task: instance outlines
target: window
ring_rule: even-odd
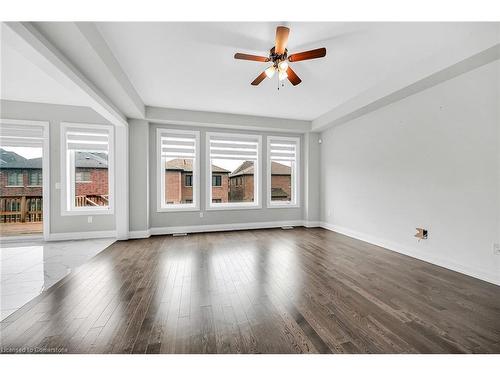
[[[113,214],[113,130],[112,126],[79,124],[73,124],[63,123],[61,137],[62,143],[62,174],[61,178],[62,196],[62,215],[109,214]]]
[[[8,173],[8,186],[24,186],[23,177],[23,172],[19,171],[12,171]]]
[[[299,207],[298,181],[300,146],[300,138],[290,137],[275,137],[271,136],[267,138],[267,147],[268,159],[267,163],[268,197],[268,207]]]
[[[199,210],[199,132],[158,128],[157,133],[157,198],[158,202],[157,207],[157,212],[167,211],[190,210]]]
[[[220,175],[212,175],[212,186],[217,187],[221,187],[222,185],[222,176]]]
[[[90,171],[82,171],[78,172],[78,170],[75,174],[75,181],[78,183],[91,183]]]
[[[259,199],[260,181],[259,174],[260,168],[261,136],[255,135],[220,133],[207,133],[207,175],[212,177],[212,182],[207,184],[207,209],[230,209],[259,208],[261,204]]]
[[[29,186],[42,186],[42,172],[38,170],[31,170],[29,173]]]

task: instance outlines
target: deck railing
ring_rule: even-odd
[[[0,197],[0,223],[26,222],[41,222],[43,219],[43,201],[42,197],[29,197],[24,196],[20,197]]]
[[[31,222],[43,222],[43,198],[39,196],[5,196],[0,198],[0,223]],[[75,207],[101,206],[105,206],[109,204],[107,195],[87,195],[85,196],[79,196],[75,197]]]
[[[108,201],[108,195],[84,195],[80,196],[76,196],[75,199],[75,206],[78,207],[99,206],[106,206],[109,204]]]

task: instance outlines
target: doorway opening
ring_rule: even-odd
[[[16,120],[1,120],[0,147],[0,239],[34,238],[48,235],[48,225],[44,225],[48,211],[46,199],[48,191],[48,180],[45,175],[48,171],[48,160],[44,160],[48,152],[46,148],[48,127],[32,122],[26,123]]]

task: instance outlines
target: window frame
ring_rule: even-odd
[[[38,170],[28,170],[28,183],[27,187],[42,187],[43,183],[43,172]],[[37,182],[41,182],[40,183],[34,184],[31,183],[31,178],[33,174],[37,174]]]
[[[114,137],[115,137],[113,125],[78,123],[61,122],[60,139],[61,179],[60,183],[61,207],[61,216],[68,216],[103,215],[114,215],[114,195],[115,197],[114,182],[115,178],[114,171]],[[76,165],[72,171],[71,169],[74,163],[74,154],[70,153],[67,147],[67,132],[74,128],[88,130],[91,134],[93,129],[100,130],[106,129],[108,133],[108,206],[90,207],[74,207],[75,193]]]
[[[206,161],[205,170],[205,174],[207,177],[205,183],[206,194],[205,201],[205,210],[209,211],[224,210],[237,210],[260,209],[262,208],[262,180],[261,176],[262,166],[262,135],[256,134],[250,134],[223,132],[206,132],[205,137],[205,157]],[[257,148],[257,159],[254,165],[254,202],[237,202],[215,203],[212,202],[212,161],[210,155],[210,139],[217,136],[224,137],[228,137],[241,138],[242,141],[247,140],[256,140],[258,145]]]
[[[7,185],[5,185],[6,188],[25,187],[24,182],[24,174],[23,172],[11,171],[7,170]],[[20,175],[21,177],[22,183],[21,185],[17,184],[19,182],[19,178],[18,178],[16,178],[16,184],[12,185],[10,184],[9,180],[11,175],[12,175],[15,174],[16,176],[17,177]],[[29,177],[28,175],[28,179],[29,181]]]
[[[299,137],[273,136],[267,136],[267,202],[267,208],[300,208],[300,158],[301,154],[300,150],[301,138]],[[273,140],[294,142],[296,146],[295,169],[295,175],[292,171],[291,179],[292,177],[291,186],[292,199],[290,202],[284,201],[272,201],[272,183],[271,152],[270,145]]]
[[[200,211],[200,192],[201,188],[200,183],[200,166],[201,162],[200,157],[200,132],[193,130],[186,130],[167,128],[156,128],[156,156],[157,172],[156,176],[157,180],[157,202],[156,206],[157,212],[168,212],[191,211]],[[161,140],[162,134],[194,135],[195,141],[195,155],[192,174],[192,195],[193,203],[173,204],[167,204],[165,198],[165,181],[162,164],[161,145],[162,147]]]
[[[192,189],[193,185],[193,174],[191,173],[189,174],[185,174],[184,177],[184,187],[191,187]],[[187,184],[188,176],[191,184],[189,185]]]
[[[222,188],[222,175],[220,174],[212,174],[212,187],[215,187]],[[214,177],[216,182],[218,178],[220,182],[220,184],[219,185],[215,185],[213,184],[214,180]]]
[[[89,179],[90,177],[90,173],[92,172],[88,171],[83,171],[77,172],[75,169],[75,182],[82,183],[90,183],[93,181],[90,179],[86,180],[86,179],[78,181],[77,178],[77,174],[79,173],[83,175],[84,173],[88,173],[89,175]]]

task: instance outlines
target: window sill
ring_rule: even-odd
[[[114,214],[114,210],[109,208],[98,209],[92,208],[88,208],[90,209],[76,209],[68,211],[69,210],[63,211],[61,212],[61,216],[86,216],[105,215],[112,215]]]
[[[219,206],[213,206],[211,205],[206,208],[207,211],[228,210],[243,210],[258,209],[262,209],[262,205],[248,205],[230,204],[226,205],[222,204]]]
[[[174,207],[170,207],[172,208],[164,207],[157,208],[157,212],[159,213],[172,212],[189,212],[200,211],[200,208],[198,207],[194,207],[190,206],[186,207],[181,207],[178,206]]]
[[[42,187],[42,185],[27,185],[29,186],[25,186],[29,188]]]
[[[8,185],[4,187],[8,188],[23,188],[26,186],[22,185]]]
[[[298,204],[276,204],[268,203],[267,209],[268,208],[272,209],[279,208],[277,209],[284,208],[300,208],[300,205]]]

